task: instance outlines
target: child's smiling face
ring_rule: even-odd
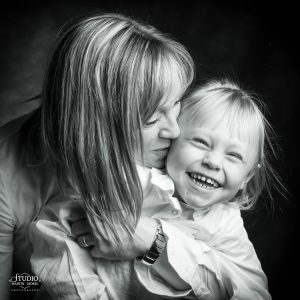
[[[168,155],[167,162],[167,170],[175,184],[176,191],[186,203],[195,208],[203,208],[208,207],[216,203],[225,202],[233,198],[239,190],[243,188],[250,179],[253,173],[253,167],[256,163],[259,144],[257,135],[250,133],[240,135],[240,129],[236,130],[232,130],[232,126],[228,125],[227,120],[222,121],[217,125],[213,117],[202,122],[198,120],[191,121],[188,113],[183,113],[178,120],[181,132],[180,136],[173,142]]]

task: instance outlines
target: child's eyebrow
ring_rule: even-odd
[[[238,140],[234,141],[231,140],[231,143],[228,144],[228,147],[236,148],[238,150],[246,150],[247,146],[245,142],[239,141]]]
[[[187,131],[189,136],[193,136],[197,137],[197,135],[199,135],[207,137],[214,136],[209,131],[204,128],[199,127],[197,128],[193,128]],[[233,136],[232,138],[227,145],[229,147],[234,147],[243,150],[248,146],[244,145],[246,144],[246,142],[235,139],[233,141]]]
[[[189,125],[192,127],[192,128],[188,130],[188,133],[191,135],[195,135],[199,134],[204,135],[209,135],[209,131],[208,133],[207,130],[203,129],[200,128],[202,127],[194,128],[193,129],[194,125],[192,124]]]

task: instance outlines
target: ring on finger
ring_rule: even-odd
[[[85,238],[85,236],[83,236],[82,239],[82,246],[86,248],[89,247],[89,246],[86,241]]]

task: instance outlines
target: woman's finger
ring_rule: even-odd
[[[90,247],[95,245],[94,239],[92,235],[90,234],[86,234],[88,235],[82,235],[77,238],[77,241],[80,246],[86,248]]]
[[[83,207],[78,205],[72,207],[69,221],[71,222],[69,223],[73,223],[80,220],[85,219],[87,218],[86,213]]]
[[[75,221],[75,222],[71,224],[71,230],[72,234],[76,237],[78,237],[82,235],[87,235],[91,233],[90,225],[89,224],[86,218],[81,220]]]
[[[92,249],[91,247],[90,254],[91,256],[95,258],[105,258],[105,256],[97,247],[93,247]]]

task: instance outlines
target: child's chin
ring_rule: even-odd
[[[196,202],[196,203],[192,201],[185,201],[186,204],[196,210],[206,210],[208,207],[208,205],[204,203],[199,203],[199,201]]]

